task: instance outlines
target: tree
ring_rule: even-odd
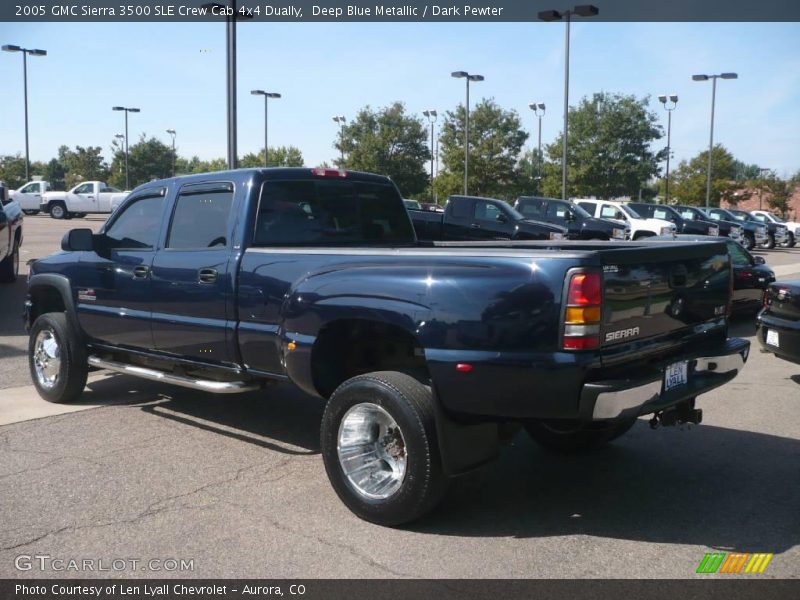
[[[522,186],[520,179],[522,172],[517,167],[521,151],[528,135],[521,127],[521,121],[516,111],[503,109],[492,99],[482,99],[470,113],[470,151],[469,158],[468,191],[471,195],[479,195],[511,199]],[[454,111],[447,111],[442,125],[440,141],[441,158],[444,171],[434,184],[438,195],[445,197],[449,195],[463,192],[464,164],[464,130],[466,113],[463,105],[459,105]]]
[[[131,189],[150,180],[166,178],[172,176],[173,155],[172,148],[154,137],[147,138],[145,134],[141,134],[139,141],[128,148],[129,185]],[[115,153],[111,166],[111,175],[109,183],[118,187],[125,188],[125,159],[124,148],[115,139],[111,146]]]
[[[573,197],[592,196],[611,198],[623,196],[638,197],[639,191],[647,181],[659,173],[659,163],[666,158],[666,148],[655,153],[650,146],[663,136],[663,129],[658,123],[658,115],[649,110],[649,97],[638,98],[634,96],[601,92],[583,98],[578,106],[569,108],[568,167],[568,194]],[[561,168],[563,132],[546,148],[552,168],[546,169],[546,180],[542,185],[551,194],[561,195]]]
[[[670,176],[671,188],[671,196],[681,204],[704,205],[707,185],[708,150],[701,152],[688,161],[683,160]],[[734,192],[744,192],[745,186],[742,182],[735,182],[737,165],[735,160],[731,153],[719,144],[714,146],[712,154],[712,180],[710,198],[709,202],[711,206],[718,206],[722,197],[735,202],[746,198],[742,193],[735,196]]]
[[[282,146],[278,147],[271,147],[269,150],[269,167],[300,167],[304,165],[304,160],[301,152],[296,146]],[[264,153],[263,149],[257,154],[249,153],[240,159],[239,166],[243,168],[256,167],[264,167]]]
[[[25,177],[25,159],[19,154],[11,155],[0,156],[0,181],[5,182],[9,189],[16,189],[22,186],[26,182]]]
[[[427,128],[420,119],[407,115],[404,106],[401,102],[396,102],[391,105],[375,111],[368,106],[359,111],[354,120],[343,127],[342,133],[334,147],[344,154],[344,159],[338,158],[333,162],[340,168],[378,173],[389,176],[396,184],[404,196],[415,194],[425,189],[430,184],[425,162],[431,158],[427,143]]]
[[[76,146],[74,151],[64,145],[59,148],[58,155],[58,161],[64,166],[66,187],[71,187],[82,181],[91,180],[106,181],[109,174],[108,167],[104,160],[101,147],[86,147]]]

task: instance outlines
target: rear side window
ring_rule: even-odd
[[[228,243],[228,221],[233,199],[233,185],[227,184],[202,184],[183,187],[177,198],[166,247],[173,249],[225,248]]]
[[[519,212],[526,217],[535,218],[540,218],[544,212],[544,202],[540,200],[526,200],[519,203]]]
[[[318,245],[329,245],[367,243],[409,243],[414,239],[410,218],[393,185],[368,182],[327,179],[309,180],[268,181],[263,184],[253,246]]]
[[[457,219],[467,219],[471,218],[471,210],[472,200],[467,199],[452,198],[448,204],[451,210],[451,217]]]

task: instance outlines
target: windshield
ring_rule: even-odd
[[[782,218],[772,213],[767,213],[762,215],[769,220],[776,223],[786,223],[786,221]]]
[[[576,204],[572,203],[571,208],[576,214],[582,218],[590,218],[593,216],[588,213],[585,209],[580,206]]]
[[[636,219],[641,219],[644,217],[642,217],[634,210],[628,206],[623,204],[618,207],[630,217]]]
[[[508,213],[512,220],[516,221],[521,220],[531,220],[531,217],[527,217],[522,214],[515,209],[509,204],[505,202],[500,203],[501,209]]]
[[[748,213],[738,210],[729,209],[730,214],[732,214],[736,220],[743,222],[751,222],[758,221]]]

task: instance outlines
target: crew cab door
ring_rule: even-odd
[[[156,349],[199,361],[218,363],[234,363],[233,332],[235,321],[232,303],[235,280],[235,269],[232,265],[232,213],[234,187],[232,183],[215,181],[206,183],[184,185],[178,192],[173,208],[165,243],[155,256],[152,269],[153,319],[153,336]]]
[[[98,196],[95,183],[85,183],[76,187],[71,194],[67,194],[67,210],[71,212],[97,212]]]
[[[443,232],[445,240],[464,240],[475,239],[475,236],[471,228],[474,202],[473,198],[457,197],[453,197],[448,202],[443,219]]]
[[[95,250],[81,254],[78,266],[71,278],[77,298],[78,319],[84,331],[92,338],[117,346],[124,346],[141,349],[151,349],[153,345],[150,320],[152,295],[150,272],[165,207],[164,196],[165,190],[161,188],[140,193],[111,221],[103,233],[95,237]]]
[[[504,239],[508,239],[512,237],[516,226],[507,213],[502,210],[498,204],[489,200],[476,199],[474,202],[473,213],[473,218],[470,227],[472,239],[481,240]]]

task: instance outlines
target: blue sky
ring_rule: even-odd
[[[309,166],[334,158],[335,113],[352,117],[365,103],[377,108],[401,99],[411,113],[434,107],[442,113],[464,101],[464,83],[449,76],[454,69],[483,74],[487,80],[472,86],[472,101],[491,96],[502,106],[519,111],[534,144],[535,121],[527,103],[538,99],[549,106],[542,125],[545,144],[560,132],[563,100],[563,23],[468,24],[449,23],[256,23],[239,24],[239,153],[257,152],[263,142],[263,99],[249,95],[254,87],[282,93],[283,99],[270,101],[270,145],[294,144],[300,148]],[[48,50],[47,58],[29,57],[29,92],[31,160],[50,159],[60,145],[102,145],[108,159],[113,135],[123,131],[123,114],[110,111],[113,104],[141,107],[142,113],[130,117],[131,140],[144,133],[169,141],[166,128],[176,128],[179,154],[207,159],[225,156],[225,27],[216,23],[50,23],[20,24],[0,23],[0,42]],[[672,144],[676,162],[708,147],[711,84],[691,82],[692,73],[739,72],[739,80],[718,82],[715,139],[744,161],[775,169],[782,177],[800,170],[800,23],[572,23],[570,100],[573,105],[583,96],[599,90],[651,96],[651,107],[667,118],[656,98],[659,93],[677,93],[681,99],[673,116]],[[21,55],[0,53],[0,80],[4,90],[0,126],[0,154],[24,153]]]

